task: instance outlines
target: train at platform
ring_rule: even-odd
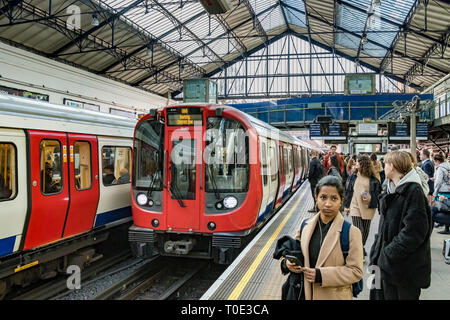
[[[128,237],[134,255],[145,258],[157,255],[213,259],[216,264],[230,264],[255,234],[287,201],[307,176],[310,153],[322,151],[286,133],[232,107],[212,104],[183,104],[152,110],[138,122],[135,129],[133,147],[132,192],[132,204],[133,224],[129,230]]]
[[[126,232],[131,223],[130,176],[132,153],[132,138],[136,120],[98,112],[42,102],[30,99],[4,95],[0,95],[0,299],[15,285],[25,286],[37,280],[49,278],[61,273],[65,274],[68,265],[77,265],[82,269],[85,265],[101,258],[102,254],[97,252],[94,246],[103,243],[116,228],[122,227],[126,246]]]

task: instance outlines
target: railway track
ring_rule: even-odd
[[[10,297],[11,300],[45,300],[53,298],[57,295],[60,297],[72,292],[67,287],[67,276],[60,276],[56,278],[23,293]],[[131,257],[131,252],[128,250],[120,253],[114,256],[107,258],[101,260],[84,269],[81,275],[81,282],[89,279]]]
[[[93,300],[107,300],[111,299],[118,300],[150,299],[155,300],[165,300],[169,299],[190,280],[206,267],[210,264],[206,261],[198,261],[176,266],[176,261],[172,258],[165,258],[161,257],[157,261],[144,265],[124,279],[118,282],[104,291],[91,298]]]

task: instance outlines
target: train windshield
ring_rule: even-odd
[[[134,148],[133,182],[133,187],[139,190],[149,190],[162,191],[163,167],[164,133],[164,125],[156,120],[149,120],[147,121],[142,121],[138,126],[135,133]]]
[[[242,124],[232,119],[214,117],[210,117],[207,122],[205,155],[206,171],[206,192],[244,192],[248,191],[249,174],[249,146],[248,137]]]

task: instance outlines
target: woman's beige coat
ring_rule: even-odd
[[[340,212],[333,221],[321,247],[315,268],[319,268],[322,276],[322,284],[314,283],[313,284],[305,280],[305,296],[306,300],[351,300],[353,296],[352,293],[352,284],[359,281],[363,276],[363,253],[362,236],[360,230],[352,225],[350,229],[350,235],[349,252],[344,265],[344,259],[340,244],[340,234],[344,220]],[[300,241],[305,263],[305,267],[310,267],[309,256],[309,243],[319,217],[319,213],[317,215],[309,219],[303,229],[301,239],[300,238],[300,229],[295,237]]]

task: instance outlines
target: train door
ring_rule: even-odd
[[[269,173],[270,187],[270,196],[267,203],[272,204],[272,208],[273,207],[275,202],[278,188],[279,181],[278,178],[278,167],[277,150],[277,146],[275,141],[273,140],[268,140],[268,146],[269,146],[268,150],[269,170],[268,175]]]
[[[262,187],[263,193],[260,211],[259,212],[259,216],[265,216],[271,210],[269,201],[270,195],[270,177],[268,174],[269,170],[268,165],[268,157],[267,138],[259,136],[260,144],[260,149],[261,169]]]
[[[278,166],[279,186],[278,191],[276,199],[276,203],[275,207],[277,208],[282,204],[283,196],[286,180],[285,172],[284,153],[283,143],[279,141],[278,144]]]
[[[66,237],[85,232],[90,230],[93,226],[99,198],[98,153],[97,140],[96,136],[77,134],[68,134],[69,142],[69,157],[68,162],[69,166],[70,192],[70,204],[66,220],[63,237]]]
[[[32,248],[55,241],[60,239],[63,232],[64,225],[69,203],[69,188],[67,158],[67,138],[65,133],[43,131],[29,130],[30,150],[31,184],[31,207],[24,245],[24,250]]]
[[[200,191],[200,181],[204,179],[201,175],[202,169],[202,154],[201,149],[203,151],[202,126],[197,126],[185,130],[181,129],[175,130],[170,130],[168,136],[168,154],[166,166],[168,170],[167,192],[165,198],[166,207],[167,227],[173,230],[194,231],[199,229],[200,225],[200,220],[201,204],[204,198]]]
[[[293,184],[294,175],[293,154],[293,150],[291,145],[289,144],[285,144],[284,147],[285,153],[285,157],[286,177],[286,184],[284,197],[289,195]]]
[[[292,188],[292,190],[293,192],[296,188],[298,184],[300,177],[300,170],[301,170],[299,165],[298,150],[299,146],[295,145],[293,145],[293,154],[294,172],[294,180]]]

